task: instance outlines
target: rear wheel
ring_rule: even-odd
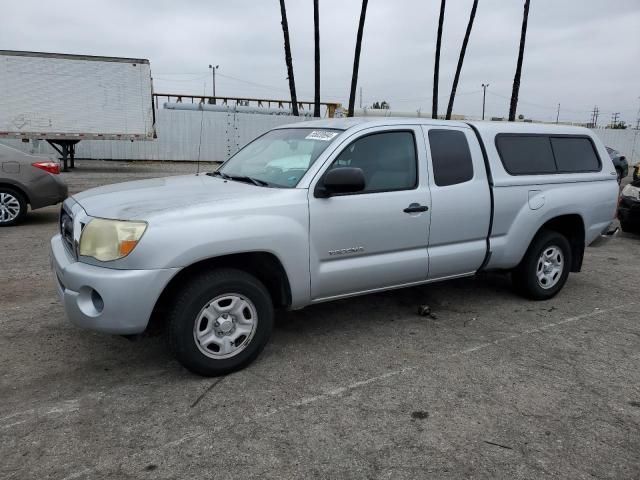
[[[198,275],[189,281],[177,295],[169,315],[168,330],[169,344],[177,359],[187,368],[195,373],[206,376],[214,376],[226,374],[242,368],[254,360],[265,346],[271,334],[273,326],[273,306],[268,291],[258,279],[242,271],[233,269],[222,269]]]
[[[521,263],[512,273],[513,284],[522,295],[535,300],[544,300],[552,298],[561,290],[567,280],[570,269],[572,258],[570,245],[566,237],[558,232],[543,230],[534,239]]]
[[[15,225],[23,219],[27,212],[27,201],[21,193],[13,189],[6,187],[0,187],[0,227],[10,226]]]

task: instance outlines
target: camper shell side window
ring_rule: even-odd
[[[602,163],[592,140],[588,135],[524,134],[502,133],[495,136],[496,147],[505,170],[511,175],[540,175],[570,173],[582,173],[599,172],[602,168]]]

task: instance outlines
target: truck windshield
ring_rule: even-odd
[[[341,131],[333,129],[290,128],[292,129],[278,129],[270,131],[248,144],[227,161],[216,173],[225,178],[253,183],[257,185],[282,188],[293,188],[316,160]]]

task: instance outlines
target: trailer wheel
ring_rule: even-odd
[[[512,273],[512,281],[517,291],[526,297],[535,300],[546,300],[555,296],[563,287],[568,277],[572,260],[571,246],[565,236],[557,232],[549,230],[542,230],[535,237],[521,262]]]

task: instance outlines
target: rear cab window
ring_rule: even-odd
[[[536,134],[509,134],[505,133],[496,135],[495,143],[504,168],[511,175],[534,175],[597,172],[601,170],[602,165],[591,139],[586,136]]]
[[[462,131],[446,129],[431,129],[428,133],[431,155],[434,180],[435,184],[440,187],[453,185],[466,182],[473,178],[473,162],[466,136]]]

